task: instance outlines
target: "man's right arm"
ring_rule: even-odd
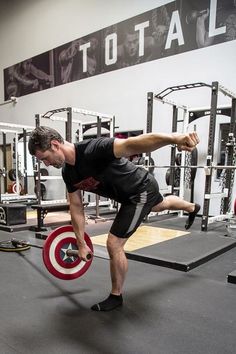
[[[71,219],[73,227],[77,240],[78,247],[79,251],[79,256],[82,260],[87,261],[86,256],[90,253],[92,253],[90,249],[87,245],[84,239],[85,223],[85,217],[84,213],[83,202],[81,192],[80,190],[76,190],[76,191],[72,193],[68,193],[69,202],[70,206]]]
[[[182,134],[175,133],[169,134],[156,133],[152,133],[142,134],[135,137],[130,137],[126,139],[120,139],[116,138],[114,141],[114,147],[113,145],[114,154],[117,158],[122,157],[126,157],[143,153],[151,152],[167,145],[172,144],[176,144],[178,149],[181,150],[192,151],[199,142],[199,138],[195,132],[190,133]]]
[[[207,11],[202,11],[202,15],[198,17],[197,16],[196,25],[196,42],[199,48],[208,46],[212,44],[213,42],[213,38],[209,37],[209,34],[207,30],[206,29],[206,20],[208,16],[209,18],[209,9],[205,10]]]

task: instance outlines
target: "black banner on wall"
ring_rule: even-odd
[[[83,37],[4,69],[4,83],[5,101],[13,96],[17,97],[49,88],[107,72],[185,52],[229,41],[236,39],[236,0],[176,0],[167,4]]]

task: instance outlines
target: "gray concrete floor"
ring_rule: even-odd
[[[234,354],[236,346],[236,285],[227,283],[227,275],[236,268],[236,251],[233,249],[187,273],[133,261],[129,261],[129,268],[124,291],[124,306],[111,312],[99,313],[90,310],[90,306],[106,297],[110,289],[109,262],[103,259],[95,258],[88,272],[81,278],[71,281],[64,281],[54,278],[44,267],[40,250],[32,248],[21,254],[0,252],[1,281],[0,296],[1,311],[0,322],[0,354],[57,354],[92,353],[111,354],[115,353],[130,354]],[[19,238],[27,238],[41,244],[42,240],[34,240],[34,234],[28,231],[18,233]],[[4,240],[14,236],[10,233],[0,232],[0,239]]]

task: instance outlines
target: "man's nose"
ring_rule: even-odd
[[[49,166],[51,164],[47,161],[44,161],[45,166]]]

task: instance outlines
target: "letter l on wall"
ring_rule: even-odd
[[[226,26],[223,26],[218,28],[214,27],[216,26],[216,20],[217,4],[217,0],[211,0],[210,5],[209,23],[209,37],[211,37],[222,34],[226,32]]]

